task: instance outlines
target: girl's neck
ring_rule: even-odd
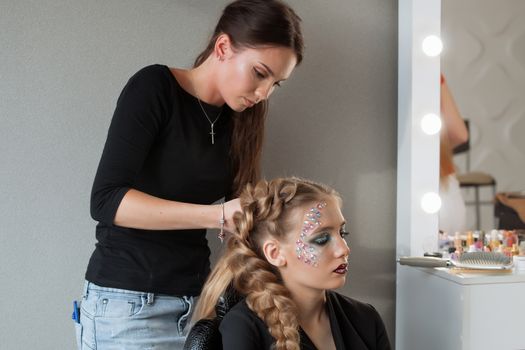
[[[326,297],[326,292],[322,290],[302,290],[299,292],[290,291],[293,299],[296,305],[298,312],[298,317],[300,324],[319,321],[326,313],[325,309]]]
[[[292,297],[295,302],[298,309],[298,322],[300,326],[317,348],[336,350],[335,343],[331,330],[330,319],[325,306],[326,304],[326,291],[314,290],[303,290],[299,293],[292,293]]]

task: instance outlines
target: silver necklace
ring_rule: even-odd
[[[217,116],[213,122],[211,120],[204,109],[200,100],[197,95],[197,99],[200,107],[205,116],[209,122],[210,123],[211,131],[210,129],[211,140],[212,146],[214,143],[214,136],[215,134],[214,129],[214,125],[220,117],[222,112],[222,108],[219,112]]]

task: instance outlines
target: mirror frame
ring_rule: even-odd
[[[398,15],[398,139],[397,182],[396,257],[410,255],[422,256],[425,251],[437,251],[438,231],[438,213],[428,214],[421,207],[421,197],[428,192],[439,193],[439,134],[427,135],[421,130],[421,118],[429,112],[440,116],[440,55],[429,57],[422,50],[422,40],[430,34],[440,37],[441,21],[441,0],[399,0]],[[404,349],[406,337],[410,336],[410,331],[403,323],[403,311],[415,306],[407,304],[405,296],[410,287],[403,278],[398,264],[396,274],[396,327],[395,348]]]
[[[398,57],[398,145],[397,168],[397,208],[396,247],[397,257],[405,255],[422,255],[426,251],[437,251],[438,213],[428,214],[421,208],[421,200],[424,193],[433,192],[439,194],[439,134],[427,135],[422,131],[421,122],[423,116],[429,113],[440,115],[440,56],[430,57],[422,51],[422,42],[429,35],[440,36],[441,0],[399,0],[398,38],[399,42]]]

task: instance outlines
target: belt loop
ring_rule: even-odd
[[[155,295],[154,293],[147,293],[147,305],[152,305],[154,303]]]
[[[82,294],[83,298],[87,298],[88,296],[89,290],[89,286],[90,282],[86,280],[85,280],[83,289],[83,293]]]
[[[192,296],[183,296],[183,298],[186,304],[187,304],[187,309],[188,307],[186,314],[188,315],[192,313],[192,311],[194,303],[194,297]]]

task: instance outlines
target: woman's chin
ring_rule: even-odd
[[[243,104],[239,104],[239,105],[233,107],[235,108],[229,107],[234,111],[239,113],[244,111],[249,108],[249,107]]]

